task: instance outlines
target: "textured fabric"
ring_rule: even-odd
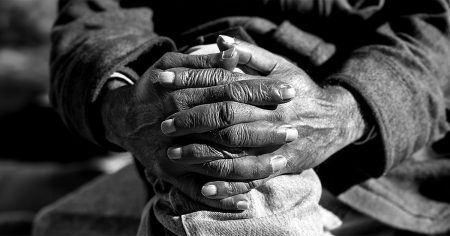
[[[339,195],[340,200],[358,209],[362,212],[370,216],[377,218],[384,223],[394,225],[405,230],[418,228],[420,232],[431,234],[436,234],[449,231],[450,223],[450,189],[448,188],[450,181],[450,161],[439,158],[431,150],[424,148],[413,155],[412,159],[415,160],[406,163],[400,168],[395,169],[385,176],[378,179],[370,179],[359,185],[354,186],[347,191]],[[429,160],[425,162],[421,161],[422,159]],[[448,153],[445,158],[449,158]]]
[[[357,98],[368,122],[376,126],[378,135],[372,140],[361,145],[352,145],[333,156],[317,170],[323,184],[336,194],[346,194],[346,202],[362,212],[371,213],[373,217],[398,227],[420,232],[442,232],[450,230],[450,224],[441,224],[450,221],[450,215],[442,213],[450,209],[449,196],[434,194],[449,184],[450,163],[448,139],[443,139],[449,129],[448,113],[450,106],[450,55],[449,0],[413,0],[409,1],[387,0],[358,0],[354,1],[336,0],[239,1],[183,0],[147,1],[79,0],[75,1],[61,1],[61,12],[53,30],[52,73],[52,101],[70,128],[101,145],[109,145],[103,138],[101,127],[97,122],[98,116],[93,101],[98,94],[106,78],[114,71],[120,71],[136,81],[148,65],[165,52],[181,48],[192,41],[206,42],[217,34],[231,28],[240,28],[258,44],[295,62],[301,67],[308,67],[307,72],[319,83],[334,83],[347,87]],[[336,52],[321,66],[316,65],[318,60],[304,60],[314,54],[310,49],[314,47],[304,42],[303,30],[322,38],[326,45],[335,45]],[[423,205],[430,209],[427,224],[422,224],[416,212],[421,212]],[[439,155],[424,155],[419,158],[414,154],[423,148],[432,149]],[[395,210],[385,211],[377,197],[382,195],[386,204],[395,203]],[[355,193],[360,187],[375,197]],[[365,187],[377,183],[388,188]],[[404,215],[404,222],[391,218]],[[247,17],[229,17],[229,14],[251,16]],[[281,26],[292,29],[283,30]]]
[[[157,196],[150,201],[144,211],[138,236],[159,235],[151,230],[152,227],[158,227],[155,218],[166,228],[175,235],[202,236],[215,235],[219,236],[238,235],[247,236],[272,235],[276,236],[299,235],[324,235],[324,230],[323,226],[326,220],[322,215],[322,211],[318,204],[321,191],[321,187],[318,177],[311,169],[299,175],[286,175],[273,178],[263,186],[248,193],[251,204],[251,209],[241,212],[221,212],[208,209],[191,200],[174,188],[165,193],[157,191]],[[188,212],[181,215],[177,212]],[[175,205],[180,207],[172,207]]]

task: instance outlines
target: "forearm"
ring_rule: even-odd
[[[378,142],[383,145],[379,147],[382,151],[369,158],[365,158],[364,168],[370,168],[369,174],[377,176],[384,173],[412,155],[417,150],[443,135],[448,131],[445,114],[446,107],[442,88],[449,82],[450,74],[448,63],[450,56],[450,45],[448,4],[435,0],[434,13],[425,8],[423,14],[419,11],[415,14],[394,18],[380,27],[370,44],[354,51],[337,72],[327,79],[346,87],[361,99],[361,104],[366,107],[366,117],[374,117],[373,121],[378,131]]]
[[[53,104],[62,116],[68,126],[90,140],[96,141],[100,139],[92,127],[96,125],[94,121],[97,117],[96,108],[92,104],[102,87],[112,73],[116,71],[121,71],[128,74],[130,78],[134,80],[138,78],[138,73],[142,70],[137,63],[131,64],[140,57],[144,57],[148,67],[166,51],[173,50],[173,43],[166,38],[160,37],[154,33],[151,20],[151,10],[145,7],[129,9],[122,8],[118,1],[106,0],[97,0],[95,1],[61,1],[60,14],[56,22],[52,33],[51,82],[51,99]]]

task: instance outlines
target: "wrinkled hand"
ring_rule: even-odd
[[[206,142],[173,146],[167,150],[168,155],[174,162],[192,164],[196,173],[206,175],[227,181],[215,181],[205,184],[202,190],[203,195],[213,199],[220,199],[247,192],[253,188],[258,187],[268,179],[280,174],[291,173],[298,173],[303,170],[317,166],[337,151],[360,138],[365,131],[365,125],[357,103],[351,93],[339,86],[319,86],[302,70],[281,57],[253,45],[223,36],[218,38],[218,44],[221,49],[236,48],[239,53],[239,64],[265,75],[265,77],[228,72],[224,72],[223,78],[237,78],[244,81],[250,81],[264,78],[287,83],[295,89],[296,97],[287,103],[269,107],[249,105],[248,100],[254,97],[265,97],[266,87],[245,93],[247,97],[238,99],[247,104],[232,102],[221,103],[217,106],[201,105],[172,114],[162,124],[162,131],[170,137],[191,134]],[[294,127],[298,132],[298,138],[288,144],[272,143],[273,135],[265,132],[265,127]],[[228,146],[233,151],[225,152],[209,143]],[[262,143],[268,144],[263,148]]]
[[[159,177],[170,182],[192,198],[213,207],[232,210],[245,208],[246,204],[237,204],[247,200],[245,195],[238,195],[223,199],[219,201],[207,199],[200,194],[201,186],[209,180],[203,176],[194,173],[194,166],[171,162],[166,155],[167,148],[175,143],[187,143],[190,139],[178,139],[166,136],[160,131],[161,123],[166,117],[176,112],[190,110],[190,114],[200,115],[193,110],[196,106],[211,110],[217,109],[223,111],[227,108],[226,103],[262,105],[275,105],[289,101],[295,95],[288,84],[280,81],[266,79],[239,81],[240,77],[228,77],[224,78],[224,74],[236,66],[239,58],[235,49],[231,48],[229,50],[215,54],[190,56],[178,53],[167,53],[144,74],[141,79],[131,86],[125,86],[108,91],[102,101],[102,117],[107,139],[133,153],[144,166],[149,174]],[[248,127],[248,132],[261,132],[273,137],[268,144],[264,139],[258,145],[264,146],[272,143],[283,144],[294,139],[285,127],[277,125],[264,127]],[[216,121],[203,119],[204,122],[214,123]],[[227,131],[222,131],[219,135],[226,135]],[[217,85],[212,87],[204,87],[210,84]],[[253,96],[253,94],[263,94],[263,96]],[[181,87],[190,87],[183,89],[176,89]]]

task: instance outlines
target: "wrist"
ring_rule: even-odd
[[[342,122],[342,126],[346,135],[347,142],[350,144],[351,143],[357,142],[366,138],[372,130],[364,118],[360,105],[353,93],[344,87],[337,85],[324,88],[332,95],[331,97],[338,108],[339,117],[343,123]]]

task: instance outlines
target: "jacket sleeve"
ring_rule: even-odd
[[[101,145],[109,145],[105,141],[98,121],[99,117],[98,110],[94,102],[104,84],[113,72],[121,72],[133,80],[136,80],[145,65],[140,65],[139,62],[146,62],[147,68],[165,52],[174,50],[174,44],[170,39],[158,36],[153,29],[151,9],[137,4],[130,4],[126,7],[121,4],[119,0],[61,0],[59,4],[59,15],[52,30],[51,75],[51,89],[50,94],[51,102],[60,114],[67,126],[77,133],[86,138]]]
[[[372,142],[379,142],[381,152],[368,153],[372,151],[363,148],[358,164],[369,172],[372,177],[384,174],[407,158],[422,147],[442,138],[449,129],[446,117],[446,99],[449,100],[449,94],[444,92],[450,87],[450,24],[449,1],[443,0],[435,0],[425,1],[415,0],[407,1],[378,1],[377,12],[367,21],[372,21],[374,28],[370,34],[363,30],[354,32],[352,37],[365,38],[363,43],[349,53],[334,73],[327,77],[327,81],[345,86],[353,92],[367,109],[365,116],[372,117],[378,131],[378,137]],[[368,34],[358,36],[359,32]]]
[[[346,159],[346,163],[338,165],[355,167],[367,177],[377,177],[384,174],[411,156],[414,152],[444,136],[449,130],[446,114],[450,101],[450,0],[285,0],[283,1],[265,1],[272,10],[286,19],[299,28],[319,36],[328,42],[335,44],[338,52],[321,71],[327,71],[323,76],[327,82],[344,86],[352,92],[359,102],[366,119],[377,131],[376,137],[367,143],[360,145],[352,145],[342,151],[340,157],[352,155],[352,157],[340,158],[336,162],[331,158],[332,166]]]

